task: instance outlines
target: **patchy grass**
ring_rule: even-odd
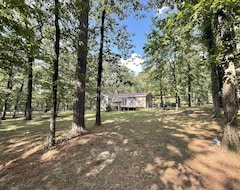
[[[102,112],[102,127],[93,127],[96,115],[92,112],[86,112],[86,126],[93,133],[62,142],[55,149],[49,150],[44,146],[48,136],[49,114],[35,115],[32,121],[26,121],[22,119],[8,120],[3,121],[0,130],[0,189],[78,189],[85,190],[106,189],[110,190],[120,189],[124,190],[143,189],[155,190],[164,189],[216,189],[221,190],[230,189],[237,190],[240,186],[240,168],[239,155],[227,152],[223,152],[219,146],[214,145],[212,140],[214,136],[221,136],[222,120],[213,120],[208,109],[193,108],[189,110],[163,110],[153,109],[136,111],[114,112]],[[57,119],[57,139],[64,138],[70,129],[72,118],[72,112],[63,112]]]

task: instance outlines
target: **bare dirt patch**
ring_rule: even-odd
[[[0,158],[0,189],[64,189],[99,190],[103,189],[114,190],[119,189],[123,190],[144,189],[154,190],[165,189],[175,190],[184,189],[198,189],[237,190],[240,186],[240,156],[233,153],[223,152],[219,146],[215,145],[212,140],[214,136],[221,134],[221,122],[213,120],[208,113],[198,110],[191,112],[150,110],[144,111],[118,112],[104,113],[103,126],[99,127],[91,128],[92,133],[66,141],[62,141],[55,149],[48,150],[43,144],[49,131],[40,129],[32,131],[16,131],[14,135],[10,134],[1,135]]]

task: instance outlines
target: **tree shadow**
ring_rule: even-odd
[[[137,189],[168,189],[172,190],[177,189],[237,189],[237,185],[240,184],[240,175],[233,176],[228,169],[232,171],[240,168],[238,162],[227,157],[231,162],[224,158],[224,154],[219,151],[218,147],[213,145],[212,137],[219,133],[220,127],[211,119],[209,115],[203,112],[187,114],[172,113],[172,111],[160,112],[156,110],[154,111],[136,111],[125,113],[121,112],[117,112],[112,115],[108,113],[102,117],[104,118],[102,127],[92,128],[93,133],[63,142],[54,149],[48,150],[35,144],[31,144],[34,140],[41,141],[42,133],[37,133],[29,139],[19,139],[19,146],[15,146],[15,150],[22,146],[31,145],[28,150],[20,151],[18,159],[14,160],[14,155],[12,158],[13,162],[7,166],[0,170],[0,189],[8,189],[12,188],[25,189],[32,189],[37,187],[40,189],[79,189],[80,186],[82,190],[99,189],[107,189],[111,190],[120,189],[128,190]],[[14,147],[10,153],[14,153]],[[213,180],[216,184],[212,184]],[[24,145],[24,140],[27,141]]]

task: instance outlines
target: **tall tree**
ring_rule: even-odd
[[[222,146],[226,149],[233,150],[239,152],[240,148],[239,139],[237,119],[238,108],[237,87],[237,82],[235,64],[236,43],[234,39],[235,35],[233,21],[234,16],[230,12],[223,9],[218,9],[216,13],[216,17],[218,30],[224,51],[223,53],[224,57],[223,60],[224,64],[223,91],[222,89],[223,97],[224,109],[224,113],[226,121],[226,125],[224,129],[222,142]]]
[[[188,106],[191,107],[192,105],[192,94],[191,96],[192,90],[192,82],[191,71],[192,69],[190,63],[187,64],[188,70],[187,68],[188,72],[187,70],[188,84]]]
[[[208,57],[210,61],[211,73],[211,81],[213,106],[213,117],[218,118],[220,117],[221,113],[220,107],[220,103],[219,99],[220,99],[221,90],[220,86],[219,81],[218,67],[215,59],[216,45],[216,33],[214,27],[214,21],[213,17],[214,17],[212,10],[207,10],[210,11],[209,18],[204,20],[203,25],[203,36],[204,38],[203,43],[206,45],[208,53]]]
[[[26,33],[24,37],[25,37],[26,41],[26,48],[25,48],[27,60],[27,76],[28,74],[27,81],[28,79],[27,86],[27,91],[26,110],[26,114],[25,119],[27,120],[31,120],[32,118],[32,106],[33,86],[33,69],[35,61],[39,53],[40,45],[41,45],[42,37],[41,33],[42,27],[43,24],[41,19],[42,15],[40,9],[36,8],[38,6],[33,2],[27,2],[23,1],[24,3],[25,8],[22,12],[26,11],[30,13],[26,16],[25,14],[23,20],[25,28]]]
[[[88,22],[89,4],[89,0],[82,0],[79,6],[79,4],[78,4],[77,8],[81,9],[81,13],[79,17],[78,16],[79,28],[79,35],[77,51],[77,59],[75,75],[75,97],[73,103],[73,114],[72,131],[75,132],[80,132],[84,130],[85,128],[85,95],[86,69],[87,65],[88,43]]]
[[[32,99],[33,83],[33,65],[34,59],[33,55],[29,55],[28,62],[28,70],[27,68],[28,73],[27,94],[26,108],[26,112],[25,112],[26,114],[25,119],[27,120],[31,120],[32,118]]]
[[[107,0],[104,0],[104,5],[102,6],[103,10],[102,9],[101,23],[101,27],[100,32],[101,30],[100,41],[99,57],[98,64],[98,68],[97,85],[97,91],[96,108],[96,118],[95,125],[100,126],[101,124],[101,90],[102,75],[103,63],[103,54],[104,36],[104,31],[105,25],[104,25],[106,13]]]
[[[130,43],[130,35],[126,30],[126,26],[121,24],[121,21],[134,11],[142,9],[142,5],[139,0],[129,1],[119,0],[121,1],[113,1],[103,0],[98,2],[100,3],[93,7],[101,10],[101,15],[97,15],[97,17],[100,17],[100,22],[97,18],[96,22],[95,31],[101,30],[99,32],[95,32],[95,38],[100,40],[100,47],[98,57],[98,67],[97,88],[96,111],[96,120],[95,125],[101,125],[101,110],[100,105],[101,100],[102,76],[103,68],[102,66],[103,62],[110,63],[114,62],[111,60],[115,56],[118,54],[118,56],[129,56],[129,49],[133,47]],[[117,49],[117,53],[113,52],[113,49]],[[119,55],[120,52],[123,55]],[[95,14],[99,12],[93,13]]]
[[[57,108],[57,104],[58,100],[57,96],[58,88],[57,90],[58,74],[59,57],[60,45],[60,35],[59,18],[59,14],[60,4],[58,0],[55,0],[55,6],[54,10],[55,20],[55,42],[54,49],[55,55],[53,61],[53,70],[54,72],[52,78],[52,109],[50,125],[50,135],[49,142],[50,146],[54,146],[55,144],[55,134],[56,126]]]

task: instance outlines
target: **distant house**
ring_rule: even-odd
[[[140,108],[151,108],[153,103],[153,95],[150,93],[130,93],[128,94],[118,94],[116,95],[102,94],[101,108],[104,109],[106,109],[107,105],[110,105],[112,109],[119,110],[134,110]]]

